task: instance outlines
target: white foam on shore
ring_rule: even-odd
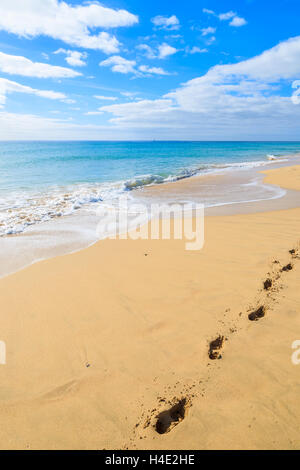
[[[83,184],[60,188],[51,188],[44,192],[17,192],[0,197],[0,236],[16,234],[24,232],[31,226],[57,218],[68,216],[83,208],[92,208],[105,201],[114,199],[123,192],[122,183],[109,183],[105,184]]]
[[[260,188],[265,190],[265,196],[257,198],[250,198],[246,200],[237,201],[219,202],[213,203],[205,207],[218,207],[228,205],[240,204],[260,202],[279,199],[283,197],[287,194],[286,190],[277,186],[265,185],[258,180],[254,181],[243,186],[256,186],[256,187],[260,186]]]

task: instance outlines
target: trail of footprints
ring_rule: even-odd
[[[158,396],[158,404],[157,408],[148,411],[146,418],[143,412],[141,422],[137,423],[135,429],[135,436],[138,428],[146,431],[150,426],[159,435],[167,434],[185,419],[189,408],[192,406],[192,401],[196,394],[192,391],[196,386],[199,388],[203,381],[195,382],[190,386],[186,386],[179,398],[175,396],[170,400]],[[289,254],[291,258],[290,262],[284,266],[277,260],[273,260],[271,272],[269,272],[263,284],[260,294],[260,301],[255,308],[252,308],[247,312],[249,321],[256,322],[264,318],[271,307],[272,302],[276,302],[276,295],[283,287],[280,283],[282,277],[294,269],[296,261],[300,259],[299,247],[290,250]],[[210,341],[208,347],[208,357],[209,361],[221,360],[224,347],[229,338],[219,333],[215,338]],[[237,332],[236,326],[234,325],[229,328],[227,335]],[[203,397],[206,389],[201,389],[200,393]],[[165,409],[161,409],[163,405],[169,405]],[[140,435],[140,440],[147,437]],[[238,316],[242,317],[242,311]],[[131,439],[132,447],[134,439]],[[229,308],[225,313],[231,310]]]

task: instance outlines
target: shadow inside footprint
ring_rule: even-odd
[[[250,321],[257,321],[265,316],[266,312],[266,308],[264,306],[260,306],[258,309],[251,313],[250,313],[248,317]]]
[[[285,272],[291,271],[293,269],[293,265],[290,263],[288,264],[282,268],[282,271]]]
[[[264,289],[266,290],[270,290],[272,287],[273,283],[272,279],[269,278],[265,280],[264,285]]]
[[[224,336],[219,336],[219,337],[212,341],[209,346],[209,358],[212,360],[221,359],[222,355],[221,357],[220,350],[222,349],[223,345],[225,339]]]
[[[157,433],[162,434],[168,433],[171,429],[181,422],[185,417],[186,410],[187,404],[187,398],[183,398],[180,400],[168,410],[163,412],[158,415],[157,420],[155,427]]]

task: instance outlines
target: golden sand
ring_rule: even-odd
[[[298,254],[300,235],[300,208],[265,213],[211,217],[206,218],[205,245],[201,251],[184,251],[184,241],[106,240],[80,252],[38,263],[24,270],[0,280],[0,338],[7,344],[7,365],[0,365],[0,449],[294,449],[300,447],[300,368],[291,363],[292,342],[300,338],[300,261]],[[300,166],[266,172],[268,182],[300,191]],[[265,307],[265,317],[249,322],[248,315],[260,306]],[[209,359],[210,342],[222,338],[215,350],[217,359]],[[272,279],[272,288],[265,291],[263,284],[266,279]],[[281,271],[290,262],[293,270]]]

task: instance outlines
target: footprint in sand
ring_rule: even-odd
[[[266,312],[266,310],[265,306],[260,306],[259,308],[251,313],[250,313],[248,317],[250,321],[257,321],[265,316]]]
[[[215,339],[216,340],[211,341],[211,342],[209,346],[209,358],[212,360],[221,359],[222,357],[220,353],[224,343],[225,339],[225,337],[224,336],[220,336]]]
[[[268,291],[269,290],[272,288],[273,284],[273,283],[272,279],[269,278],[265,280],[264,285],[264,289]]]
[[[290,250],[289,249],[289,253],[293,256],[291,257],[295,258],[299,259],[299,248],[297,247],[298,248],[294,248]]]
[[[165,434],[169,432],[176,426],[185,418],[187,409],[189,406],[189,402],[187,398],[182,398],[174,405],[169,409],[160,413],[157,417],[156,426],[155,424],[155,429],[158,434]]]
[[[282,272],[287,272],[292,270],[293,268],[293,267],[292,263],[288,263],[287,265],[282,268]]]

